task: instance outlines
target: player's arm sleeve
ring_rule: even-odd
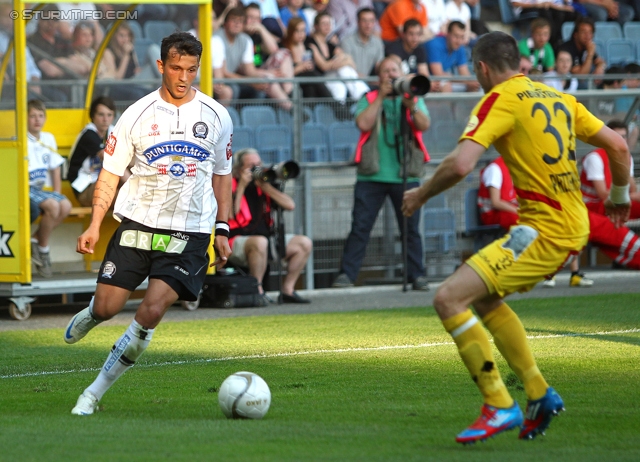
[[[114,175],[123,176],[133,156],[135,148],[131,138],[131,130],[133,129],[126,112],[121,116],[112,133],[110,134],[105,147],[103,163],[103,168]]]
[[[575,133],[577,138],[583,141],[587,142],[589,138],[597,134],[601,130],[604,125],[604,122],[596,117],[587,110],[582,103],[576,101],[575,119]]]
[[[515,117],[514,110],[505,95],[496,92],[492,92],[484,96],[484,97],[472,111],[468,123],[463,132],[460,141],[467,139],[471,140],[481,145],[486,149],[496,140],[512,129]]]
[[[232,143],[233,125],[230,116],[226,112],[221,115],[221,133],[217,144],[215,145],[214,150],[215,165],[213,173],[217,175],[226,175],[231,172],[232,162]]]

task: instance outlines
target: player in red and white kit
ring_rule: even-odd
[[[178,300],[196,300],[203,283],[209,263],[207,252],[212,228],[216,228],[215,248],[217,259],[213,264],[224,265],[231,252],[228,243],[228,214],[231,207],[231,154],[232,122],[226,109],[210,97],[191,87],[201,62],[202,44],[189,33],[177,32],[162,40],[161,58],[157,63],[162,79],[161,87],[130,106],[123,114],[107,142],[102,170],[96,185],[92,206],[92,219],[89,228],[78,238],[77,252],[92,253],[99,238],[100,225],[114,199],[119,180],[133,159],[132,175],[118,192],[113,214],[121,223],[110,242],[100,269],[96,291],[89,305],[71,320],[64,334],[66,343],[76,343],[99,323],[111,318],[121,311],[132,292],[148,277],[148,288],[131,325],[115,343],[97,378],[79,397],[71,414],[92,415],[98,402],[113,383],[134,363],[147,347],[158,324],[169,307]]]

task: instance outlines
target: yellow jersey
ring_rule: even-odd
[[[521,73],[495,86],[474,108],[460,140],[470,139],[487,148],[493,144],[504,160],[512,177],[519,204],[519,223],[533,227],[543,235],[553,238],[578,238],[589,235],[589,224],[587,211],[582,199],[576,159],[576,137],[585,141],[601,129],[604,123],[591,114],[575,97],[557,91],[541,83],[532,81]]]

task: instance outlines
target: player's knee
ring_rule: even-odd
[[[445,280],[438,288],[434,296],[433,303],[435,309],[438,314],[442,315],[448,312],[453,304],[453,297],[454,293],[452,289],[449,284]]]

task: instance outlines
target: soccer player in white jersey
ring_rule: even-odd
[[[67,343],[76,343],[99,323],[118,314],[131,294],[145,278],[149,277],[148,289],[129,328],[115,343],[97,378],[79,397],[71,414],[92,415],[104,393],[134,363],[147,347],[158,324],[169,307],[178,300],[196,300],[204,280],[209,262],[207,254],[212,228],[216,229],[215,247],[217,258],[212,265],[223,266],[231,252],[228,242],[228,215],[231,205],[231,151],[232,123],[227,110],[213,99],[192,88],[200,63],[202,44],[187,32],[175,32],[161,41],[161,59],[156,62],[163,81],[160,88],[136,102],[124,112],[107,142],[103,165],[94,193],[92,220],[87,230],[78,238],[77,251],[82,254],[93,253],[102,221],[113,201],[120,177],[133,159],[132,175],[118,192],[113,215],[122,222],[110,241],[99,274],[96,292],[89,305],[70,321],[63,335]]]

